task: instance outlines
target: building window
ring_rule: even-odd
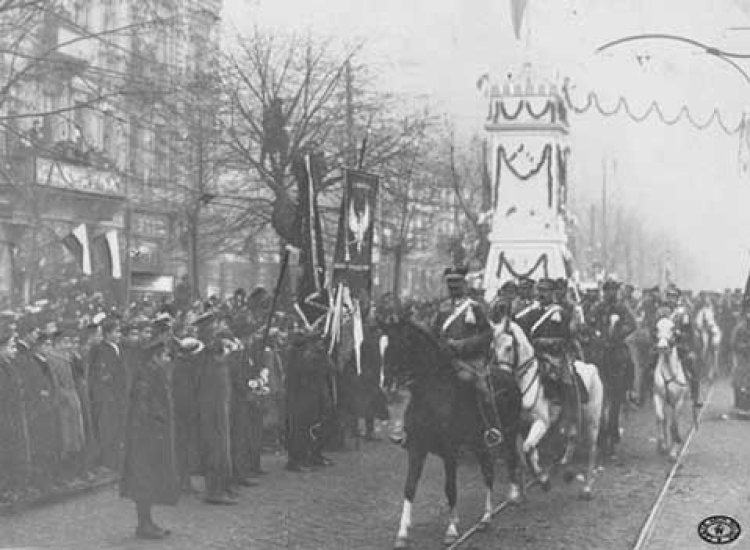
[[[87,28],[89,23],[90,8],[88,0],[75,0],[73,8],[73,20],[75,24],[81,27]]]

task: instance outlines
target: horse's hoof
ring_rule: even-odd
[[[508,499],[509,503],[514,504],[519,504],[522,502],[523,496],[519,488],[514,485],[509,492]]]
[[[572,482],[575,478],[575,473],[571,470],[566,470],[563,475],[563,478],[564,482],[568,484]]]
[[[446,534],[444,538],[444,545],[447,546],[451,546],[456,543],[458,539],[458,535]]]
[[[394,546],[394,550],[407,550],[410,546],[410,542],[408,538],[403,537],[398,537]]]
[[[587,487],[583,487],[579,494],[579,499],[585,501],[591,501],[593,498],[593,494],[591,488]]]
[[[551,489],[551,481],[549,477],[550,476],[543,477],[545,478],[540,479],[540,483],[541,487],[544,492],[549,492]]]

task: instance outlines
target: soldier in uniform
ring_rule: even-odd
[[[626,340],[636,329],[636,322],[630,310],[623,301],[618,300],[619,285],[616,281],[608,280],[603,284],[604,300],[595,307],[589,318],[589,322],[599,343],[602,354],[601,359],[600,370],[604,383],[609,386],[610,408],[607,431],[614,439],[612,443],[619,443],[619,413],[620,407],[625,397],[625,392],[632,382],[632,364],[630,354]]]
[[[579,395],[581,402],[585,403],[588,399],[582,384],[575,385],[577,378],[573,374],[571,356],[571,320],[567,311],[554,302],[554,294],[555,282],[550,279],[542,279],[537,286],[539,297],[539,304],[529,315],[529,337],[550,378],[558,382],[562,393],[563,409],[572,427],[577,425]],[[576,431],[573,427],[569,434],[573,435]]]
[[[665,295],[666,299],[662,305],[663,313],[671,318],[675,325],[678,356],[689,378],[691,397],[694,407],[698,408],[702,407],[700,392],[701,377],[700,368],[695,350],[695,338],[693,322],[689,309],[680,303],[681,291],[672,284],[667,290]],[[655,330],[655,322],[652,330]]]
[[[498,444],[502,437],[493,399],[487,381],[487,361],[492,338],[492,330],[482,306],[467,296],[466,277],[468,270],[464,268],[447,268],[443,274],[450,294],[449,299],[440,304],[438,312],[432,322],[432,329],[441,341],[445,343],[451,352],[459,373],[469,372],[485,409],[484,416],[489,424],[485,436],[490,444]]]

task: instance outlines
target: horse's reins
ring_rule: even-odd
[[[663,362],[668,364],[667,368],[671,377],[669,379],[665,374],[665,369],[664,367],[660,369],[660,373],[665,387],[665,399],[668,405],[672,406],[674,405],[671,401],[669,395],[669,384],[674,383],[679,386],[687,386],[687,383],[681,383],[677,378],[676,374],[672,371],[671,359],[664,359]],[[674,344],[672,344],[669,354],[673,353]]]
[[[514,361],[512,362],[497,360],[499,367],[504,365],[510,368],[516,379],[520,382],[523,377],[534,365],[537,358],[533,353],[528,360],[520,364],[520,354],[518,350],[518,342],[514,335],[506,329],[504,333],[510,336],[513,347]],[[539,378],[538,361],[536,361],[537,369],[527,387],[521,390],[522,398],[527,394]],[[534,400],[534,404],[538,400],[541,389],[539,385],[537,394]]]

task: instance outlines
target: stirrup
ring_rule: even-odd
[[[503,436],[501,431],[494,427],[486,430],[484,436],[485,444],[489,447],[493,447],[498,445],[503,442]]]
[[[404,447],[406,446],[407,439],[407,435],[405,434],[389,434],[388,437],[391,442],[399,446]]]

